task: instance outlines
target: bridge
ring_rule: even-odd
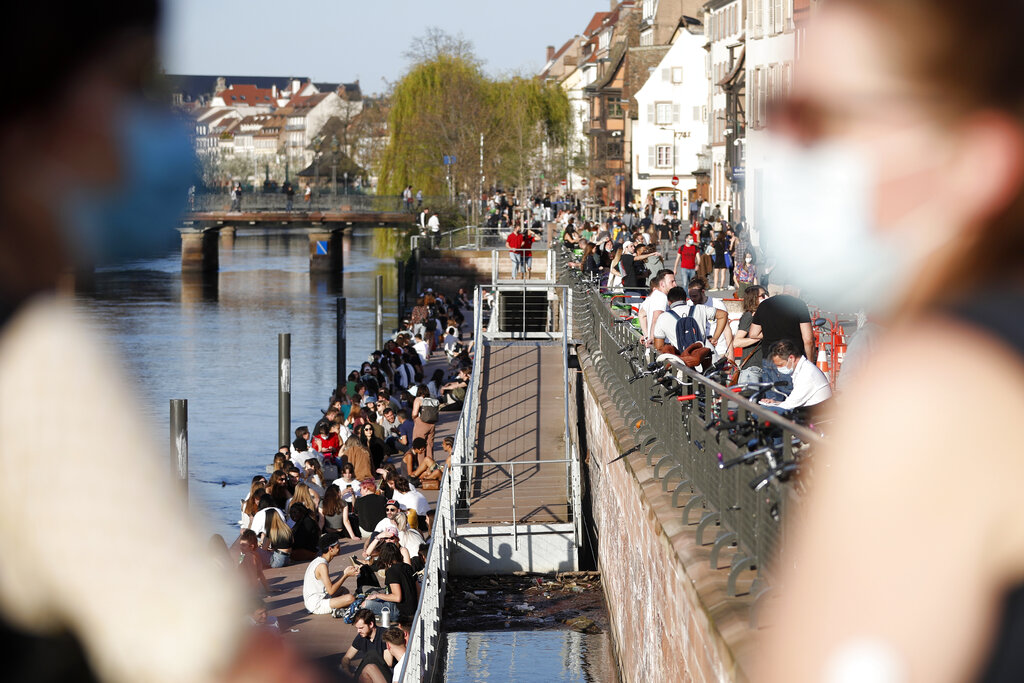
[[[307,202],[299,193],[292,203],[281,193],[243,193],[236,204],[228,194],[201,194],[190,197],[188,208],[180,227],[183,273],[213,273],[219,269],[218,249],[220,236],[233,237],[237,229],[300,232],[308,235],[310,244],[310,271],[316,273],[338,273],[343,265],[340,232],[353,227],[390,227],[415,225],[417,203],[410,212],[400,196],[313,194]],[[423,206],[447,208],[451,202],[446,198],[432,197],[424,199]]]

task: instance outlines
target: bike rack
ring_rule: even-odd
[[[740,574],[746,571],[756,570],[757,566],[756,558],[752,557],[743,557],[734,563],[730,571],[727,584],[727,595],[730,597],[737,597],[736,584]]]
[[[711,552],[709,560],[712,569],[715,570],[719,569],[718,562],[720,554],[723,548],[730,547],[738,544],[738,535],[734,532],[726,532],[719,534],[714,543]]]
[[[692,523],[689,520],[690,512],[699,505],[703,505],[705,499],[703,495],[698,493],[695,493],[686,504],[684,507],[682,515],[682,521],[684,525],[688,526]]]
[[[696,534],[696,538],[698,545],[702,546],[706,545],[703,539],[704,532],[709,525],[714,524],[719,527],[720,525],[721,516],[719,512],[715,512],[709,511],[703,516],[698,524]]]

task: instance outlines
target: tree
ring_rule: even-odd
[[[435,26],[427,28],[423,35],[415,38],[403,55],[407,59],[414,65],[424,64],[445,57],[460,60],[479,69],[483,65],[475,54],[473,43],[464,37],[461,32],[454,36]]]
[[[454,39],[434,28],[420,42],[414,65],[394,88],[388,122],[390,138],[381,160],[379,193],[396,194],[410,184],[428,194],[447,194],[447,177],[450,172],[454,191],[475,195],[480,181],[481,163],[480,135],[484,135],[483,172],[489,183],[525,187],[543,171],[541,149],[547,144],[563,145],[569,130],[571,112],[567,97],[562,89],[524,76],[493,81],[485,76],[464,40]],[[456,158],[447,168],[441,163],[444,156]]]

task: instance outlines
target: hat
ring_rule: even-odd
[[[399,507],[399,504],[397,500],[393,499],[388,499],[390,500],[386,501],[386,506],[392,506]]]

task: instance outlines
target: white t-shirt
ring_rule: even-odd
[[[413,346],[420,358],[422,363],[425,364],[429,361],[429,347],[425,341],[419,341],[415,343],[414,342]]]
[[[641,304],[639,308],[640,312],[646,312],[646,317],[649,325],[652,318],[654,310],[664,312],[668,307],[668,302],[667,295],[659,290],[654,290]]]
[[[249,528],[255,532],[258,536],[266,531],[269,526],[268,519],[266,515],[272,512],[276,512],[282,521],[288,521],[284,514],[280,509],[271,507],[257,512],[253,517],[251,524]]]
[[[360,480],[353,478],[352,482],[346,482],[343,478],[339,478],[331,482],[341,490],[342,498],[346,492],[346,488],[350,488],[354,494],[353,497],[358,497],[360,494]]]
[[[403,510],[411,509],[415,509],[418,515],[425,515],[431,508],[429,501],[419,492],[410,486],[410,491],[407,493],[402,493],[396,490],[393,494],[394,499],[399,503],[399,507]]]
[[[432,215],[428,221],[428,226],[432,232],[439,232],[440,229],[439,222],[437,215]]]
[[[397,659],[394,665],[392,683],[399,683],[402,673],[402,663],[404,660],[405,653],[403,656]]]
[[[725,312],[728,321],[728,312],[724,302],[716,298],[708,297],[706,302],[699,306],[706,309],[706,336],[709,341],[717,329],[716,311],[720,310]],[[724,355],[728,347],[728,342],[726,334],[724,330],[723,333],[714,349],[718,356]],[[687,303],[693,303],[689,299]]]
[[[391,529],[397,533],[398,529],[394,521],[385,516],[377,524],[374,529],[374,533],[379,533],[387,529]]]

